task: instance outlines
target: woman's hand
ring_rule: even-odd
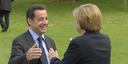
[[[72,38],[70,38],[69,41],[70,43],[72,40]]]
[[[55,57],[59,58],[58,53],[57,51],[54,51],[51,47],[48,54],[48,56],[50,60],[54,57]]]

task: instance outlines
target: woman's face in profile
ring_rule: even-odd
[[[77,32],[83,35],[86,31],[82,29],[81,28],[79,23],[76,19],[75,24],[75,25]]]
[[[77,32],[81,34],[81,29],[78,21],[76,19],[75,24],[75,25]]]

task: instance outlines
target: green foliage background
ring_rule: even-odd
[[[110,37],[111,41],[112,50],[111,55],[111,64],[128,64],[128,51],[127,53],[128,47],[128,28],[128,9],[127,0],[79,0],[79,2],[64,2],[54,3],[56,2],[50,3],[46,2],[46,0],[14,0],[16,1],[12,2],[12,11],[10,14],[10,24],[9,29],[8,31],[3,33],[1,31],[0,34],[0,64],[7,64],[10,56],[11,48],[13,39],[20,35],[21,34],[27,31],[29,27],[26,22],[26,11],[29,6],[35,4],[42,4],[46,6],[47,8],[48,13],[49,17],[49,26],[47,31],[45,34],[49,36],[55,40],[56,44],[60,59],[62,59],[65,52],[69,44],[68,40],[69,40],[70,37],[74,38],[81,35],[77,33],[77,32],[74,25],[75,19],[72,15],[72,12],[74,8],[83,4],[91,3],[97,5],[101,11],[103,16],[103,19],[101,32],[108,35]],[[0,30],[2,30],[1,27]]]

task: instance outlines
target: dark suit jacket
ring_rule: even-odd
[[[15,0],[0,0],[0,10],[11,11],[12,10],[11,3],[11,2]]]
[[[26,60],[26,53],[35,43],[35,42],[32,37],[29,31],[28,31],[23,34],[14,39],[12,45],[11,56],[9,60],[8,64],[28,64],[28,62]],[[55,45],[54,40],[49,37],[45,35],[44,35],[46,43],[48,50],[51,48],[54,48],[52,49],[56,50],[56,46]],[[38,59],[34,59],[29,62],[29,64],[42,64],[40,60],[40,58]]]
[[[64,57],[61,61],[57,58],[55,57],[51,59],[51,64],[110,64],[110,59],[111,49],[111,45],[110,40],[108,36],[103,34],[99,32],[87,32],[83,34],[83,35],[76,38],[71,41],[71,43],[70,43],[68,48],[64,55]]]

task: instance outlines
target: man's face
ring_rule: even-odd
[[[29,18],[28,19],[28,23],[30,24],[30,28],[36,33],[40,36],[47,31],[48,23],[48,16],[46,10],[37,10],[34,12],[35,16],[33,20]]]

